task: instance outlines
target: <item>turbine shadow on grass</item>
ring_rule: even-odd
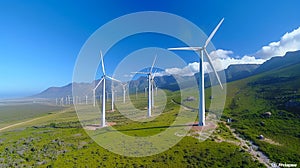
[[[147,127],[139,128],[127,129],[113,130],[116,131],[124,132],[128,131],[141,130],[154,129],[167,128],[171,127],[172,128],[179,127],[194,126],[198,126],[198,124],[182,124],[180,125],[167,126],[163,126]]]
[[[191,127],[198,126],[198,124],[179,124],[181,125],[176,125],[166,126],[168,125],[162,126],[146,127],[139,128],[125,129],[117,129],[113,130],[108,128],[110,127],[104,128],[98,129],[96,130],[100,130],[102,129],[102,131],[95,134],[93,135],[105,134],[103,133],[110,132],[127,132],[134,131],[143,130],[160,129],[174,128],[179,127]],[[104,129],[106,130],[103,130]]]

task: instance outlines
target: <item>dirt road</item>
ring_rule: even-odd
[[[2,128],[0,128],[0,132],[7,129],[15,127],[21,125],[25,124],[38,120],[46,118],[52,116],[64,113],[68,110],[63,110],[63,111],[56,113],[40,117],[39,117],[29,120],[21,122],[6,126]]]
[[[258,146],[254,145],[251,141],[241,138],[238,134],[236,134],[234,129],[230,127],[225,123],[225,125],[231,132],[234,137],[240,141],[241,142],[237,145],[240,146],[242,148],[246,148],[248,153],[255,159],[259,161],[261,163],[268,167],[271,167],[270,159],[263,153],[262,152],[258,150]]]
[[[230,143],[232,143],[236,145],[241,147],[242,149],[245,148],[246,148],[246,151],[251,155],[253,159],[257,160],[261,163],[265,165],[266,167],[271,168],[271,162],[270,160],[265,154],[258,150],[258,146],[254,145],[251,141],[241,138],[238,134],[236,134],[234,129],[229,126],[224,122],[224,125],[230,130],[232,134],[239,142],[228,140],[221,140]],[[181,105],[185,110],[195,110],[190,108],[182,104],[174,101],[174,100],[171,101],[175,104]]]

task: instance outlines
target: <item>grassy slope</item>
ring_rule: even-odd
[[[255,142],[263,152],[267,154],[271,160],[277,163],[296,163],[300,164],[300,138],[300,122],[299,118],[300,114],[299,109],[291,108],[287,108],[284,104],[290,100],[297,100],[297,94],[299,97],[300,84],[300,64],[271,72],[267,72],[262,74],[228,84],[227,88],[228,92],[227,97],[226,108],[224,112],[224,119],[231,117],[235,121],[230,125],[235,128],[239,133]],[[275,142],[279,143],[280,145],[273,144],[265,141],[260,140],[256,137],[261,134]],[[270,118],[262,116],[262,114],[268,111],[272,113]]]
[[[267,154],[272,161],[278,163],[296,163],[300,164],[300,155],[298,151],[300,151],[300,106],[287,108],[285,105],[289,100],[300,102],[300,64],[292,66],[274,71],[267,72],[254,76],[227,84],[227,91],[225,107],[222,117],[223,122],[227,120],[227,118],[231,118],[235,121],[231,123],[231,127],[235,128],[237,132],[246,138],[252,140],[255,144],[259,145],[260,150]],[[190,95],[196,97],[196,101],[188,102],[184,102],[184,104],[193,108],[198,108],[197,91],[194,89],[189,89],[188,91]],[[211,88],[206,88],[206,111],[210,105],[210,101]],[[268,139],[264,141],[257,139],[258,135],[263,135]],[[270,111],[272,114],[270,118],[262,116],[264,113]]]

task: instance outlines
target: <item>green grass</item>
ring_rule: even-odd
[[[300,80],[300,65],[295,65],[277,71],[269,72],[231,83],[227,85],[228,92],[226,106],[223,116],[224,120],[230,117],[235,121],[230,124],[239,133],[246,138],[251,140],[258,145],[260,150],[264,152],[273,162],[280,163],[295,163],[300,164],[300,139],[300,122],[299,118],[300,114],[298,108],[289,108],[284,105],[290,100],[297,101],[297,93],[299,96]],[[263,141],[256,138],[261,134],[277,143],[271,143],[267,141]],[[272,113],[270,118],[262,116],[263,114],[268,111]]]
[[[173,147],[163,153],[147,157],[135,158],[122,156],[112,153],[98,145],[88,137],[84,130],[77,125],[70,126],[66,123],[58,123],[60,127],[53,127],[49,124],[42,127],[28,128],[22,131],[7,132],[1,133],[1,137],[5,137],[0,144],[0,158],[0,164],[12,167],[34,166],[49,167],[87,167],[174,167],[257,167],[262,167],[259,163],[253,161],[249,155],[237,147],[228,143],[218,143],[208,140],[202,143],[191,137],[186,137]]]
[[[236,138],[232,135],[231,131],[226,127],[224,123],[220,123],[218,124],[218,128],[216,128],[216,130],[213,135],[214,136],[218,139],[219,138],[230,141],[234,141],[238,142]]]
[[[192,137],[185,137],[177,144],[165,152],[147,157],[128,157],[115,154],[101,147],[94,142],[81,127],[76,116],[74,109],[70,108],[62,112],[52,112],[35,121],[17,126],[11,129],[0,132],[0,167],[31,167],[29,166],[38,167],[112,167],[242,167],[262,167],[263,165],[253,161],[250,155],[243,150],[233,144],[224,142],[220,143],[210,140],[202,142]],[[168,97],[164,112],[153,120],[140,123],[128,120],[118,112],[107,113],[107,121],[114,121],[118,123],[114,128],[128,135],[144,137],[143,136],[155,135],[163,131],[172,124],[179,110],[179,105],[174,104],[171,100],[177,98],[177,93],[171,92],[167,92]],[[183,122],[190,117],[191,111],[185,111],[183,114]],[[222,133],[225,138],[230,138],[230,134]],[[222,126],[220,130],[226,130]],[[145,101],[141,99],[140,102]]]
[[[4,105],[0,106],[0,128],[2,128],[8,125],[9,125],[30,119],[42,116],[48,115],[52,113],[56,113],[59,111],[63,110],[64,108],[60,106],[54,106],[43,104],[24,104],[20,105]]]

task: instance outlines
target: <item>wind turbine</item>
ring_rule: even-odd
[[[107,90],[106,93],[106,102],[107,102],[109,98],[109,94],[110,94]]]
[[[60,101],[61,106],[63,106],[64,100],[63,96]]]
[[[137,100],[137,96],[138,88],[136,85],[135,90],[135,97]]]
[[[224,18],[222,18],[222,19],[210,35],[207,39],[203,47],[186,47],[172,48],[168,48],[168,50],[188,50],[192,51],[199,52],[200,56],[199,65],[199,71],[200,69],[199,78],[199,126],[205,126],[205,105],[204,78],[204,68],[203,66],[204,52],[212,68],[221,87],[223,90],[223,87],[217,72],[212,63],[212,61],[206,49],[206,48],[218,29],[220,29],[219,28],[224,20]]]
[[[68,94],[68,103],[71,104],[70,96]]]
[[[145,98],[147,96],[146,92],[147,92],[148,87],[146,87],[144,88],[145,92]]]
[[[154,59],[154,60],[150,69],[149,72],[135,72],[133,73],[140,74],[144,74],[148,76],[148,117],[151,117],[152,107],[153,105],[152,100],[153,102],[152,98],[152,94],[153,86],[152,87],[153,83],[152,85],[153,72],[152,72],[156,59],[156,55]],[[145,89],[146,91],[146,88]]]
[[[106,99],[105,93],[106,95],[106,89],[105,87],[106,83],[106,79],[110,79],[114,81],[120,82],[120,81],[115,79],[111,77],[106,75],[105,70],[103,58],[102,52],[100,51],[101,62],[103,75],[101,79],[93,90],[94,106],[95,108],[96,102],[96,90],[99,86],[102,82],[103,83],[102,100],[102,127],[106,126],[105,119],[105,106],[106,102],[105,97]]]
[[[114,98],[115,100],[114,94],[115,90],[114,92],[114,87],[112,84],[111,91],[111,109],[113,113],[114,109]]]
[[[122,85],[123,93],[123,103],[127,102],[126,101],[125,99],[126,97],[126,89],[127,83],[123,83],[125,84],[120,84]]]
[[[152,101],[151,99],[152,104],[153,109],[154,107],[154,79],[155,75],[150,75],[151,79],[151,97]]]

